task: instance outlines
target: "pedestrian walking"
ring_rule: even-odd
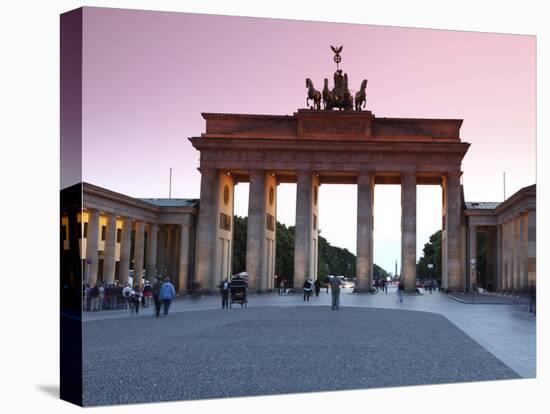
[[[103,285],[103,284],[100,283],[98,287],[98,293],[99,291],[98,298],[98,305],[99,309],[97,310],[102,310],[104,307],[104,305],[105,289]]]
[[[430,279],[429,286],[428,286],[430,294],[432,294],[432,292],[434,289],[434,283],[433,279]]]
[[[379,283],[379,279],[375,279],[374,284],[374,286],[377,292],[379,291],[380,284]]]
[[[222,298],[222,309],[227,308],[228,308],[228,300],[229,296],[230,284],[227,278],[225,278],[220,285],[221,294]]]
[[[319,280],[320,279],[316,279],[314,283],[315,293],[316,297],[318,297],[320,292],[321,284]]]
[[[330,278],[327,276],[326,278],[325,276],[324,283],[326,287],[326,292],[328,295],[329,291]]]
[[[147,308],[150,306],[150,302],[152,295],[152,287],[148,281],[146,280],[143,287],[143,293],[144,303],[144,307]]]
[[[133,290],[131,294],[131,312],[133,315],[134,311],[137,315],[139,312],[139,308],[141,300],[142,294],[141,292],[138,284],[135,284]]]
[[[176,294],[175,289],[173,285],[168,278],[165,278],[160,290],[159,298],[163,305],[164,315],[168,315],[168,311],[172,300],[175,298]]]
[[[90,284],[86,284],[85,291],[84,290],[85,300],[85,310],[87,311],[91,311],[92,309],[91,302],[91,294],[92,288],[88,285]]]
[[[91,299],[91,310],[95,312],[99,310],[99,283],[96,283],[92,289],[90,293]]]
[[[332,298],[332,310],[339,310],[340,298],[340,289],[342,283],[340,279],[338,277],[334,276],[330,279],[330,283]]]
[[[123,303],[123,309],[128,309],[130,306],[130,298],[132,293],[132,289],[128,283],[126,283],[124,288],[122,289]]]
[[[312,283],[310,279],[309,279],[304,282],[303,287],[304,293],[303,300],[306,301],[306,300],[309,301],[312,289]]]
[[[161,302],[159,297],[161,289],[163,282],[160,276],[157,276],[154,283],[152,288],[152,292],[155,308],[155,313],[156,317],[159,317],[161,308]]]
[[[399,283],[398,281],[398,287],[397,292],[399,304],[403,302],[403,300],[404,284],[400,281]]]

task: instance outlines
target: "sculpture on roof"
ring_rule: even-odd
[[[313,107],[309,108],[320,111],[322,99],[324,110],[332,110],[335,108],[348,111],[354,110],[359,111],[366,106],[366,92],[367,79],[363,80],[360,90],[355,95],[355,106],[354,103],[354,98],[348,86],[348,76],[338,67],[341,60],[341,53],[343,45],[338,47],[330,46],[334,54],[334,61],[337,65],[337,69],[333,76],[334,86],[332,90],[329,87],[327,78],[324,79],[324,86],[321,93],[314,88],[313,83],[310,78],[306,78],[306,86],[308,89],[308,96],[306,100],[306,105],[309,105],[309,100],[313,100]]]
[[[313,83],[310,78],[306,78],[306,86],[308,89],[308,96],[306,99],[306,106],[309,105],[309,100],[313,100],[313,109],[316,110],[320,110],[321,108],[321,93],[317,90],[314,87]]]

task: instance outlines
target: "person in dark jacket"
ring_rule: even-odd
[[[161,277],[157,276],[152,288],[153,300],[154,300],[156,317],[159,317],[161,308],[161,302],[159,297],[161,288],[163,283]]]
[[[131,303],[132,301],[131,313],[135,313],[138,314],[139,312],[139,308],[141,300],[142,294],[142,293],[138,284],[135,284],[133,290],[131,294]]]
[[[319,280],[320,279],[316,279],[314,283],[315,293],[316,297],[318,297],[320,292],[321,284]]]
[[[228,308],[228,300],[229,296],[230,284],[227,278],[226,278],[221,282],[220,287],[220,288],[222,299],[222,309],[224,308]]]
[[[342,283],[339,277],[333,276],[330,280],[331,291],[332,297],[332,310],[339,310],[340,298],[340,288],[342,284]]]
[[[310,280],[306,280],[303,285],[304,295],[303,300],[306,301],[306,300],[309,301],[312,289],[312,283]]]

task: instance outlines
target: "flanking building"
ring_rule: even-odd
[[[468,260],[467,264],[469,271],[465,273],[465,287],[481,287],[489,291],[506,292],[525,292],[532,287],[536,287],[536,184],[521,189],[503,202],[465,202],[463,208],[464,222],[467,227],[466,248]]]
[[[70,221],[78,228],[78,249],[83,268],[83,282],[92,286],[97,282],[143,284],[147,278],[150,282],[157,275],[168,277],[174,282],[178,292],[190,292],[194,267],[194,248],[199,200],[193,199],[135,198],[87,183],[82,183],[82,209],[78,211],[68,209],[62,212],[61,223],[61,235],[63,250],[67,252],[70,248]]]

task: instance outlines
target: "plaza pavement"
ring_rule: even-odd
[[[83,316],[84,366],[84,400],[86,405],[97,405],[182,399],[210,398],[392,386],[535,377],[535,318],[524,305],[485,305],[460,303],[443,294],[405,295],[403,303],[397,303],[395,291],[391,288],[388,294],[352,294],[350,290],[343,288],[340,311],[330,311],[330,295],[323,289],[320,295],[304,303],[300,295],[280,296],[276,294],[250,295],[248,309],[221,309],[219,296],[179,299],[173,302],[168,317],[153,318],[153,307],[141,309],[139,315],[130,315],[129,311],[85,312]],[[323,355],[325,349],[327,355],[316,361],[315,355]]]

